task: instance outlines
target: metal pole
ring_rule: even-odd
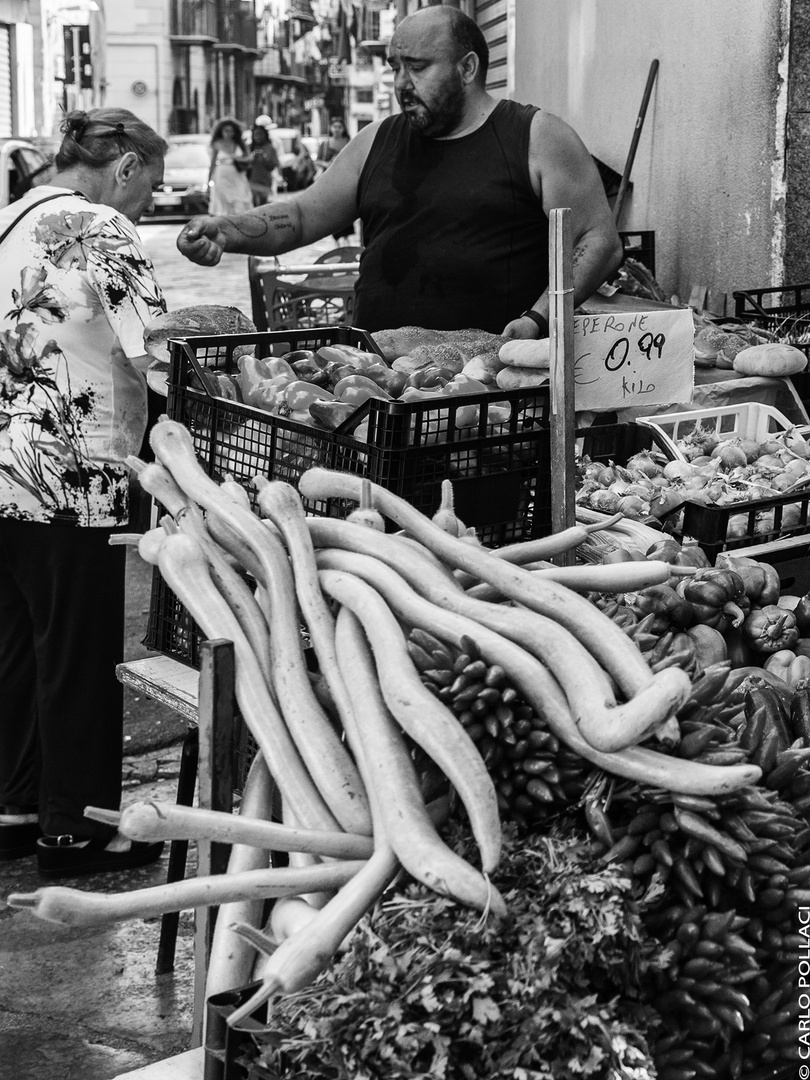
[[[550,211],[549,277],[551,430],[551,468],[552,532],[557,533],[575,524],[575,412],[574,389],[573,300],[573,275],[571,211],[568,207]],[[574,563],[574,552],[566,552],[556,560],[566,566]]]

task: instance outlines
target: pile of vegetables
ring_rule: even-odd
[[[238,373],[232,374],[203,369],[202,376],[208,390],[216,396],[258,408],[272,415],[330,430],[339,429],[370,397],[385,401],[418,402],[439,402],[451,396],[486,395],[498,388],[483,359],[476,357],[467,358],[458,348],[449,345],[425,346],[420,352],[398,357],[390,365],[381,355],[346,344],[334,344],[313,349],[298,349],[279,357],[259,359],[252,350],[244,349],[237,360]],[[508,404],[488,400],[486,424],[500,424],[507,420],[510,412]],[[468,428],[479,422],[480,410],[474,403],[457,411],[455,423],[458,428]]]
[[[259,748],[237,817],[159,805],[136,805],[111,818],[131,838],[206,838],[233,843],[227,875],[104,897],[59,886],[7,898],[47,920],[88,924],[213,903],[220,905],[208,974],[208,996],[257,980],[257,990],[227,1021],[256,1029],[257,1010],[268,1002],[271,1036],[262,1060],[270,1075],[351,1076],[360,1068],[386,1076],[495,1076],[507,1054],[516,1075],[567,1076],[648,1075],[651,1059],[663,1080],[702,1075],[719,1060],[716,1076],[736,1078],[764,1047],[779,1062],[795,1051],[784,1036],[797,942],[790,921],[810,893],[804,799],[810,790],[807,734],[796,735],[805,707],[781,701],[784,723],[776,743],[747,695],[754,687],[709,653],[710,635],[738,631],[778,655],[791,621],[771,622],[772,581],[748,566],[711,571],[665,548],[643,561],[561,567],[547,561],[586,542],[595,526],[581,525],[549,538],[489,551],[477,543],[446,501],[433,522],[393,494],[353,475],[311,468],[294,488],[256,476],[258,517],[238,484],[211,480],[197,461],[189,431],[166,419],[153,428],[154,464],[131,461],[142,485],[168,511],[160,526],[140,538],[139,552],[156,566],[207,637],[234,641],[238,707]],[[357,502],[347,521],[305,517],[300,498]],[[321,1073],[305,1040],[327,1036],[333,1046]],[[310,673],[300,629],[303,623],[318,663]],[[289,851],[289,867],[268,866],[268,851]],[[275,788],[281,796],[282,822],[272,821]],[[416,942],[396,929],[420,926]],[[388,534],[384,518],[403,531]]]
[[[751,512],[729,514],[726,539],[732,541],[755,535],[765,539],[807,529],[802,499],[810,482],[810,447],[801,433],[792,428],[776,432],[761,442],[736,436],[719,437],[714,427],[697,421],[691,431],[674,440],[679,457],[665,462],[651,451],[641,451],[630,458],[625,466],[594,462],[585,457],[578,462],[577,504],[609,514],[618,512],[638,520],[655,519],[676,530],[678,523],[674,515],[685,503],[721,507],[740,506],[740,510],[757,501],[782,498],[796,492],[795,501],[786,500],[777,507],[757,507]]]

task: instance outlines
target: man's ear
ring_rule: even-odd
[[[462,57],[459,63],[460,69],[464,83],[469,84],[475,82],[480,66],[480,59],[474,51],[470,51]]]
[[[116,166],[114,173],[114,177],[118,183],[124,186],[134,173],[139,163],[137,155],[133,151],[128,151],[123,154]]]

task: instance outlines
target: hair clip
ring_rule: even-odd
[[[121,135],[125,135],[125,128],[123,123],[118,122],[115,127],[116,134]]]

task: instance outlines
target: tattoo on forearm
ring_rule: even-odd
[[[267,222],[264,219],[257,216],[245,216],[231,220],[231,225],[234,231],[247,238],[254,238],[266,235],[268,228]]]
[[[575,268],[580,263],[587,253],[587,245],[581,244],[574,248],[572,255],[572,267]]]

